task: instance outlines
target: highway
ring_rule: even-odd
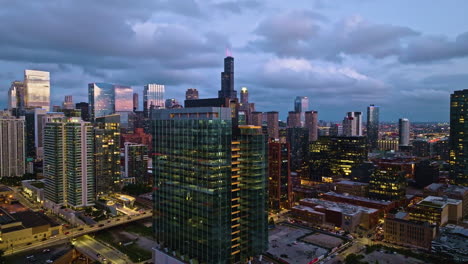
[[[46,247],[59,244],[71,239],[91,233],[117,226],[140,220],[148,218],[152,216],[152,210],[148,210],[136,216],[124,216],[116,217],[98,222],[98,223],[93,226],[80,226],[75,228],[67,229],[63,230],[64,234],[60,234],[53,238],[50,238],[44,241],[40,241],[29,245],[24,244],[22,245],[16,245],[12,248],[5,249],[4,255],[9,255],[20,252]]]
[[[97,261],[102,261],[105,263],[119,264],[123,264],[132,263],[132,261],[124,254],[96,240],[88,235],[78,238],[74,243],[75,247],[83,253]],[[100,257],[97,255],[100,254]]]

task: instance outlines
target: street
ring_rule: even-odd
[[[119,251],[112,248],[96,240],[88,235],[80,237],[74,242],[75,247],[79,250],[95,260],[99,261],[103,261],[105,263],[119,264],[123,264],[132,263],[127,256]]]

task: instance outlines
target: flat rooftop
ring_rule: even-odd
[[[450,185],[439,183],[433,183],[425,187],[426,190],[435,192],[438,191],[442,191],[446,193],[454,194],[463,195],[467,192],[468,192],[468,187],[464,186],[454,185]]]
[[[418,205],[433,207],[442,208],[448,205],[458,205],[462,203],[462,201],[461,200],[451,199],[443,197],[435,196],[428,196],[418,203]]]
[[[41,213],[35,212],[28,210],[29,211],[19,212],[11,215],[17,220],[22,222],[22,225],[26,228],[40,226],[49,224],[51,226],[58,226],[59,224],[50,218],[45,215]]]
[[[354,215],[359,213],[360,212],[371,214],[379,211],[376,209],[360,206],[353,205],[344,203],[330,201],[317,199],[318,198],[306,198],[301,200],[301,201],[314,204],[316,205],[315,208],[318,206],[322,207],[326,209],[335,211],[350,215]]]
[[[335,184],[339,184],[344,185],[361,186],[367,186],[370,184],[366,183],[352,181],[344,180],[342,181],[340,181]]]
[[[354,200],[357,200],[365,202],[373,203],[382,205],[387,206],[393,203],[389,201],[377,200],[372,199],[364,197],[358,196],[352,196],[354,195],[336,193],[332,191],[329,192],[325,193],[325,195],[327,195],[342,198]]]

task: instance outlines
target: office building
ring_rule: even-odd
[[[406,190],[406,179],[404,174],[402,171],[395,169],[391,169],[387,170],[377,169],[373,174],[370,179],[369,184],[369,197],[375,199],[381,200],[394,201],[401,200],[405,198]]]
[[[468,216],[468,187],[456,185],[452,185],[437,183],[432,183],[424,188],[424,193],[423,191],[424,196],[432,196],[447,197],[453,199],[462,201],[462,207],[463,217]]]
[[[66,95],[64,99],[64,102],[62,104],[62,109],[65,109],[70,110],[75,109],[75,104],[73,103],[73,99],[72,95]]]
[[[94,140],[93,126],[89,123],[83,121],[79,118],[56,118],[47,123],[44,130],[44,176],[46,180],[44,189],[45,199],[57,205],[69,206],[73,208],[80,208],[94,205],[95,197]]]
[[[50,111],[50,74],[49,72],[33,70],[25,70],[24,75],[24,86],[25,92],[24,96],[25,108],[41,108]]]
[[[8,110],[12,111],[13,116],[18,116],[23,113],[25,106],[25,90],[24,83],[20,81],[13,81],[9,89],[8,94]]]
[[[372,104],[371,105],[367,107],[367,136],[370,150],[374,150],[378,149],[378,145],[377,142],[379,138],[379,111],[380,107]]]
[[[399,146],[409,146],[410,136],[410,124],[409,120],[405,118],[401,118],[400,120],[399,118]]]
[[[263,112],[252,112],[251,120],[251,125],[258,126],[260,126],[261,127],[263,123]]]
[[[148,148],[146,145],[133,143],[129,142],[124,143],[125,167],[125,176],[128,178],[134,178],[137,184],[146,184],[149,182],[147,177],[148,173]]]
[[[362,112],[348,112],[346,116],[343,121],[343,135],[348,137],[353,136],[362,136]]]
[[[138,93],[133,93],[133,111],[137,111],[139,107],[139,98]]]
[[[239,109],[239,116],[243,115],[245,116],[245,120],[244,124],[253,125],[254,125],[252,119],[252,113],[255,112],[255,104],[249,102],[248,90],[247,87],[242,87],[241,90],[240,100]],[[241,119],[240,116],[239,119]],[[241,124],[241,122],[238,123]]]
[[[463,89],[465,90],[455,91],[450,98],[451,103],[450,108],[450,142],[449,140],[450,148],[450,176],[454,179],[457,184],[468,186],[468,120],[468,96],[468,89]]]
[[[76,103],[75,108],[81,110],[81,116],[82,120],[86,121],[90,121],[89,104],[85,102],[79,102],[81,103]]]
[[[357,167],[367,161],[367,146],[365,137],[319,137],[317,141],[310,143],[309,148],[308,156],[309,176],[308,181],[319,182],[333,182],[333,178],[349,177],[352,171]]]
[[[128,142],[133,143],[142,144],[146,146],[147,146],[150,151],[152,150],[152,136],[151,134],[145,133],[143,128],[135,128],[135,130],[131,133],[122,134],[121,137],[121,148],[124,148],[124,143]]]
[[[157,110],[152,113],[154,152],[158,154],[153,157],[154,179],[154,221],[155,239],[163,248],[165,253],[185,262],[200,263],[245,263],[253,256],[259,255],[267,249],[267,191],[265,139],[257,126],[240,126],[233,129],[232,109],[225,107],[187,107],[187,102],[200,101],[205,104],[217,102],[206,100],[187,100],[185,109],[165,109]]]
[[[291,155],[290,164],[291,171],[296,172],[304,168],[308,151],[308,140],[309,130],[305,128],[299,127],[292,128],[287,128],[287,135],[286,142],[288,142],[290,146],[290,151]]]
[[[289,128],[302,127],[301,122],[301,117],[299,112],[290,111],[288,114],[287,123],[287,127]]]
[[[2,112],[0,116],[0,177],[22,177],[25,173],[25,164],[26,160],[25,147],[25,118],[23,117],[17,118],[6,112]]]
[[[353,195],[354,196],[367,197],[368,193],[369,185],[368,183],[357,182],[353,181],[343,180],[336,183],[336,191],[337,193]]]
[[[113,115],[105,116],[97,118],[94,130],[95,136],[95,175],[97,175],[96,180],[96,194],[99,195],[117,191],[120,190],[121,171],[120,156],[120,115],[115,114]]]
[[[221,89],[218,93],[218,98],[223,98],[236,99],[237,97],[237,91],[234,90],[234,58],[231,56],[227,56],[224,60],[224,70],[221,74]]]
[[[463,218],[462,204],[462,200],[451,199],[446,197],[428,196],[421,201],[415,204],[409,206],[407,209],[410,215],[410,219],[413,220],[428,222],[435,225],[442,226],[448,223],[458,224]]]
[[[290,209],[292,202],[292,185],[291,181],[290,158],[290,150],[289,143],[269,142],[268,145],[268,153],[269,195],[269,209],[275,211],[280,211],[284,209]]]
[[[272,111],[271,112],[267,112],[267,124],[268,138],[273,139],[279,139],[279,123],[278,112]]]
[[[343,128],[342,124],[332,124],[329,129],[329,135],[332,136],[343,136]]]
[[[412,154],[417,157],[429,157],[431,154],[430,146],[430,142],[428,140],[424,139],[417,139],[412,142]]]
[[[145,114],[145,117],[149,117],[150,110],[153,109],[157,109],[164,108],[164,100],[165,86],[160,84],[148,84],[144,86],[143,95],[143,105],[144,109],[143,110]]]
[[[318,138],[318,112],[316,111],[308,111],[306,112],[305,113],[305,128],[307,128],[309,132],[309,137],[308,135],[309,141],[309,142],[316,141]]]
[[[114,111],[117,112],[133,112],[133,90],[132,88],[128,86],[118,85],[114,85],[114,92],[115,98],[114,103],[115,101],[115,107]]]
[[[94,121],[96,118],[112,114],[115,112],[115,92],[114,85],[109,83],[90,83],[88,86],[89,108],[90,120]]]
[[[381,139],[377,141],[378,149],[380,150],[389,151],[394,150],[394,151],[398,150],[399,140],[393,139]]]
[[[199,99],[199,93],[197,89],[193,88],[189,88],[188,90],[187,88],[186,95],[186,100],[195,100]]]
[[[390,215],[385,218],[384,235],[386,241],[408,247],[415,247],[424,249],[430,251],[432,244],[432,240],[436,237],[438,229],[436,225],[431,225],[430,223],[421,221],[409,220],[408,214],[403,212],[399,212],[394,215]]]
[[[165,108],[169,108],[167,109],[174,108],[182,108],[182,107],[178,101],[174,98],[169,98],[171,99],[166,99],[165,102]]]
[[[300,113],[301,123],[302,124],[306,123],[305,122],[305,112],[308,111],[309,107],[309,101],[308,97],[304,96],[298,96],[295,98],[294,105],[294,111]]]

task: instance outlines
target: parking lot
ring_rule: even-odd
[[[269,247],[268,252],[276,258],[281,259],[290,263],[296,263],[300,264],[307,263],[316,258],[322,255],[326,255],[329,250],[311,244],[300,241],[298,241],[299,238],[308,234],[312,234],[313,232],[309,230],[298,227],[294,227],[278,224],[275,228],[269,231]]]

